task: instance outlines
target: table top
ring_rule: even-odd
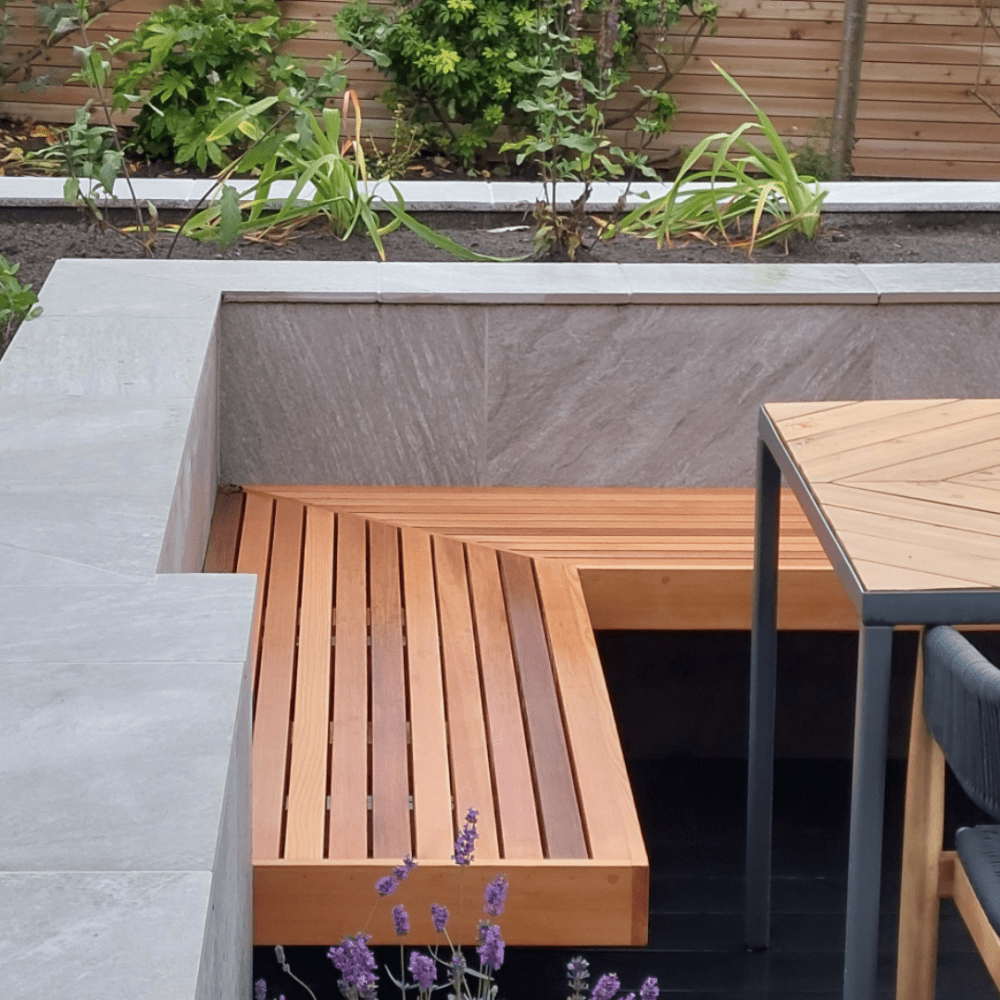
[[[825,530],[854,575],[860,594],[889,591],[897,595],[949,591],[988,591],[1000,587],[1000,399],[979,400],[944,399],[771,403],[762,408],[761,436],[778,447],[776,457],[799,494],[804,486],[824,524],[813,521],[822,542]]]

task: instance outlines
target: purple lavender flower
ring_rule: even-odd
[[[393,869],[392,876],[397,882],[403,881],[414,868],[417,867],[417,862],[408,854],[403,860],[402,865]]]
[[[376,891],[379,896],[388,896],[394,893],[399,884],[394,875],[387,875],[378,879],[375,886]]]
[[[498,916],[503,913],[509,886],[505,875],[499,874],[486,886],[484,912],[493,916]]]
[[[452,960],[453,974],[453,981],[458,979],[466,971],[467,967],[464,955],[460,952],[456,952],[453,956]]]
[[[262,977],[254,985],[254,996],[255,1000],[266,1000],[267,983]]]
[[[659,993],[658,981],[656,977],[649,977],[644,982],[639,992],[640,1000],[657,1000]]]
[[[502,939],[499,926],[491,924],[486,927],[482,937],[482,942],[477,949],[482,966],[490,966],[493,970],[498,969],[503,965],[505,944]]]
[[[586,981],[589,977],[589,962],[581,956],[576,956],[567,965],[570,989],[574,992],[569,1000],[583,1000],[584,991],[586,987]]]
[[[430,909],[432,920],[435,930],[439,933],[443,932],[448,921],[449,913],[446,908],[435,903],[431,905]]]
[[[436,979],[436,969],[434,961],[428,956],[418,952],[412,951],[409,963],[409,971],[418,985],[420,990],[425,992],[430,991]]]
[[[374,957],[368,946],[371,936],[359,932],[356,938],[345,937],[339,946],[330,948],[327,955],[341,974],[342,984],[348,989],[355,988],[359,996],[370,1000],[374,1000],[377,985],[376,964]]]
[[[397,935],[404,936],[408,934],[410,929],[410,924],[408,915],[402,904],[393,907],[392,915]]]
[[[614,973],[601,976],[594,988],[591,994],[591,1000],[611,1000],[617,994],[620,989],[620,983],[618,978]]]
[[[452,860],[459,865],[468,865],[474,858],[474,843],[478,836],[475,826],[478,816],[478,810],[470,808],[466,816],[465,823],[461,832],[455,842],[455,852],[452,856]]]

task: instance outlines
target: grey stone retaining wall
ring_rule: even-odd
[[[217,480],[475,483],[743,483],[749,480],[754,412],[761,401],[797,398],[996,395],[1000,265],[837,266],[284,264],[73,260],[58,262],[42,292],[43,317],[24,326],[0,366],[0,964],[10,1000],[71,992],[75,1000],[248,999],[250,987],[249,693],[248,647],[256,581],[199,574]]]

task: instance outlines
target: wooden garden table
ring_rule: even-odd
[[[871,1000],[875,997],[885,769],[892,634],[895,625],[1000,623],[1000,400],[930,400],[773,403],[762,406],[758,428],[756,523],[751,665],[745,932],[750,948],[767,947],[769,934],[779,492],[782,473],[789,482],[857,611],[860,623],[847,893],[844,993],[846,1000]]]

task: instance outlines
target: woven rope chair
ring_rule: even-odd
[[[1000,670],[983,657],[966,639],[949,627],[939,626],[925,631],[921,641],[913,705],[906,793],[896,1000],[930,1000],[934,997],[940,898],[952,897],[998,989],[1000,977],[1000,826],[978,826],[957,831],[955,852],[943,852],[944,786],[946,760],[969,797],[992,817],[1000,820]]]

